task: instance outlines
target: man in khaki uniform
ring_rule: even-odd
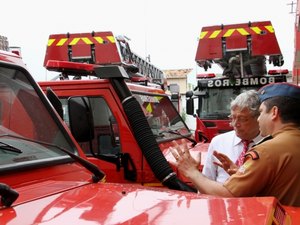
[[[300,87],[286,83],[277,83],[264,86],[259,91],[259,95],[261,103],[260,108],[260,115],[258,119],[261,134],[264,136],[272,134],[254,147],[246,154],[244,164],[238,169],[236,173],[230,176],[227,181],[223,184],[210,180],[200,173],[197,167],[197,164],[190,155],[187,148],[182,149],[174,143],[175,147],[171,150],[177,161],[179,171],[189,179],[201,193],[228,197],[275,196],[283,205],[300,206],[300,196],[299,192],[300,188],[300,165],[299,161],[300,157]],[[222,158],[219,158],[222,164]]]

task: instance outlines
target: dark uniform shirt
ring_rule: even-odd
[[[274,137],[258,145],[251,149],[246,156],[244,164],[239,168],[238,172],[230,177],[223,185],[236,197],[257,196],[274,196],[284,205],[296,206],[300,207],[300,130],[292,126],[288,126],[272,135]]]

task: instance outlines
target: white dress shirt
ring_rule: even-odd
[[[202,173],[207,177],[218,182],[223,183],[226,181],[229,176],[229,174],[222,168],[212,163],[219,160],[213,156],[213,151],[217,151],[226,155],[234,162],[236,162],[239,156],[243,150],[243,144],[241,139],[237,137],[234,130],[216,136],[213,138],[209,146],[205,162]],[[259,134],[250,144],[249,149],[255,144],[259,142],[263,138]]]

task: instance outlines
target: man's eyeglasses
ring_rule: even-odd
[[[251,116],[246,117],[242,116],[237,116],[229,115],[228,117],[231,123],[239,122],[240,123],[244,123],[248,122],[251,117]]]

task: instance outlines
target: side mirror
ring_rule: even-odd
[[[189,115],[194,115],[194,99],[192,98],[190,98],[186,100],[186,113]]]
[[[84,97],[72,97],[68,99],[69,119],[69,123],[71,132],[75,139],[79,142],[86,142],[92,140],[94,137],[94,133],[93,116],[91,111],[90,108],[88,99]]]
[[[191,98],[193,95],[193,91],[187,91],[186,94],[186,98]]]

